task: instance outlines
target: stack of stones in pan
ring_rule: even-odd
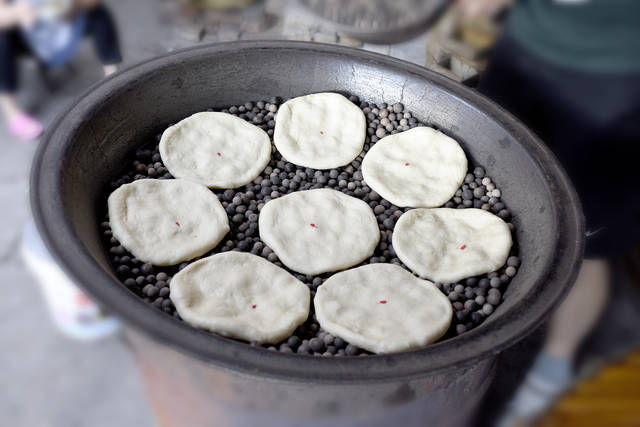
[[[140,173],[121,180],[108,198],[108,224],[110,239],[132,255],[117,257],[131,263],[119,272],[121,277],[144,267],[179,266],[174,275],[165,279],[163,287],[170,288],[158,305],[193,326],[274,349],[326,355],[357,354],[358,348],[374,353],[391,353],[424,347],[445,335],[454,321],[458,334],[474,325],[467,317],[490,315],[485,307],[499,269],[505,265],[512,249],[511,226],[495,213],[495,204],[483,173],[469,174],[465,152],[455,140],[432,128],[420,124],[400,107],[374,108],[386,117],[371,119],[373,108],[368,103],[364,108],[337,93],[320,93],[294,98],[279,106],[270,102],[266,115],[243,116],[236,106],[222,112],[207,111],[195,114],[170,127],[162,134],[153,166],[165,170],[164,179],[149,179]],[[257,195],[251,188],[266,188],[255,214],[235,205],[234,189],[242,189],[245,200]],[[221,243],[229,232],[246,236],[259,234],[253,246]],[[143,276],[124,280],[129,287],[144,285],[142,295],[153,298]],[[358,186],[341,178],[340,168],[360,169],[350,174],[360,182]],[[255,184],[265,175],[288,194]],[[453,285],[466,279],[468,285],[487,280],[486,287]],[[384,214],[384,202],[395,209],[390,217]],[[519,260],[509,257],[513,275]],[[474,198],[467,198],[471,183]],[[400,120],[387,120],[391,113]],[[477,279],[488,273],[496,276]]]

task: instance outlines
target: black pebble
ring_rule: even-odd
[[[338,337],[337,336],[334,340],[334,345],[337,349],[341,349],[345,348],[347,344],[346,343],[342,338]]]
[[[359,348],[351,344],[348,344],[345,349],[345,354],[349,356],[354,356],[358,354],[359,352]]]
[[[287,340],[287,344],[293,349],[296,349],[301,343],[301,341],[299,337],[295,335],[293,335]]]
[[[121,265],[117,267],[116,272],[120,277],[127,276],[130,272],[130,268],[126,265]]]
[[[310,340],[309,345],[311,349],[315,352],[323,352],[325,349],[325,345],[324,341],[318,338],[314,338]]]
[[[158,288],[150,284],[149,284],[145,286],[142,291],[143,291],[144,295],[151,298],[156,296],[159,292]]]

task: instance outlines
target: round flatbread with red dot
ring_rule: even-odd
[[[380,263],[367,265],[334,274],[317,289],[314,304],[317,318],[322,328],[333,335],[338,336],[359,347],[375,353],[391,353],[421,348],[435,341],[445,334],[452,320],[453,309],[447,297],[430,282],[418,278],[397,265]]]
[[[235,188],[245,185],[257,177],[270,161],[271,145],[269,137],[265,131],[234,115],[218,112],[199,112],[164,130],[159,146],[160,154],[165,166],[174,177],[186,179],[200,183],[210,188]]]
[[[121,186],[108,197],[109,221],[114,237],[139,260],[160,266],[173,265],[202,255],[215,247],[229,231],[228,219],[225,211],[217,197],[205,186],[182,179],[161,180],[151,179],[141,179]]]
[[[343,166],[351,162],[362,152],[366,134],[366,119],[361,109],[342,95],[335,93],[319,93],[299,97],[286,101],[279,109],[275,120],[274,139],[275,146],[285,159],[294,164],[315,169],[328,169]]]
[[[227,252],[214,255],[195,262],[183,269],[172,278],[170,285],[171,290],[170,297],[182,319],[190,325],[208,330],[232,338],[262,343],[276,343],[290,336],[298,326],[306,320],[309,314],[310,292],[307,286],[283,269],[255,255],[239,252]]]
[[[394,205],[402,207],[439,207],[452,198],[467,174],[467,161],[464,151],[455,140],[430,127],[417,127],[406,131],[385,137],[371,147],[362,162],[362,172],[365,182],[375,191]]]
[[[439,283],[455,283],[462,279],[494,271],[505,264],[512,245],[512,236],[508,225],[499,217],[482,209],[457,209],[442,208],[438,209],[413,209],[403,214],[396,223],[392,239],[392,244],[399,259],[413,271],[420,276]]]
[[[331,189],[316,189],[296,192],[270,201],[262,208],[259,218],[259,233],[261,238],[275,253],[283,264],[296,272],[311,275],[344,269],[359,263],[372,255],[380,237],[378,225],[373,210],[363,201]]]

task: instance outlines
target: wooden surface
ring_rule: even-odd
[[[553,409],[542,420],[538,427],[583,427],[596,426],[601,427],[640,426],[640,351],[630,355],[624,360],[618,363],[607,366],[594,376],[581,383],[571,392],[557,403]]]

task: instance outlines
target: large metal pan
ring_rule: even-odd
[[[259,419],[262,425],[288,425],[311,420],[320,426],[330,416],[329,425],[422,425],[426,419],[437,425],[462,423],[491,381],[495,356],[533,330],[562,298],[574,281],[583,252],[583,220],[578,199],[565,173],[546,146],[510,114],[472,90],[418,66],[384,56],[350,48],[298,42],[250,41],[197,47],[141,63],[95,85],[51,126],[34,159],[31,183],[32,211],[46,244],[65,271],[97,301],[122,318],[133,330],[133,341],[153,398],[161,409],[167,425],[186,425],[185,417],[193,416],[192,423],[247,424]],[[113,273],[100,239],[99,224],[105,184],[118,175],[129,152],[149,141],[168,124],[205,109],[279,96],[290,97],[321,91],[347,92],[373,102],[402,102],[418,117],[459,140],[470,158],[486,167],[488,174],[499,184],[515,221],[522,266],[508,288],[505,301],[479,328],[420,350],[390,355],[349,358],[317,358],[271,352],[189,327],[152,308],[120,284]],[[180,389],[180,396],[162,391],[167,384]]]

